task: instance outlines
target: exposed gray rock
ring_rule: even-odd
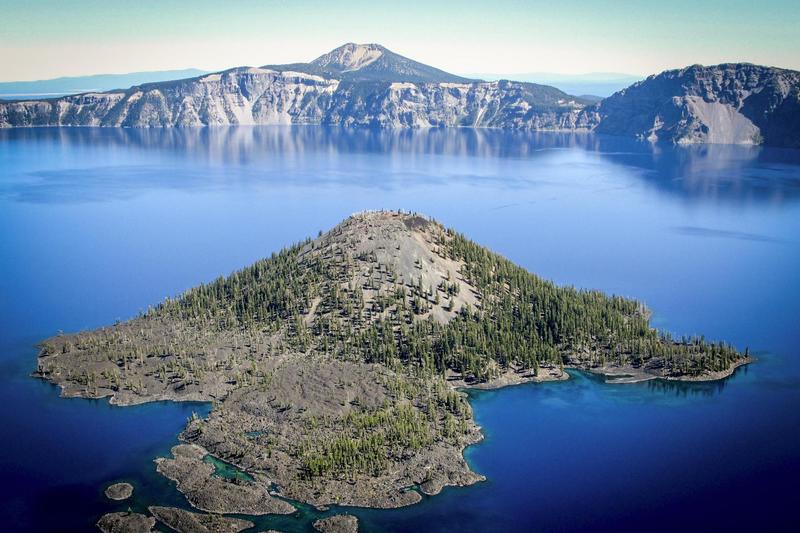
[[[255,526],[251,521],[211,514],[193,513],[179,508],[152,506],[147,509],[161,522],[179,533],[235,533]]]
[[[119,501],[124,500],[130,498],[133,493],[133,487],[131,484],[122,482],[124,483],[117,483],[113,484],[106,488],[105,495],[110,499]]]
[[[655,75],[609,97],[584,112],[581,120],[598,124],[596,132],[636,137],[652,141],[664,141],[682,144],[705,143],[744,144],[764,144],[794,147],[800,146],[800,72],[748,64],[723,64],[707,67],[696,65]]]
[[[400,56],[379,45],[357,45],[349,43],[311,62],[258,68],[242,67],[188,79],[139,85],[126,90],[74,95],[54,99],[0,102],[0,127],[55,126],[112,126],[137,127],[202,126],[253,124],[305,124],[364,125],[387,127],[474,126],[538,129],[568,129],[591,126],[591,116],[578,116],[588,102],[548,86],[515,82],[481,82],[456,76]]]
[[[335,515],[315,521],[313,525],[316,530],[322,533],[357,533],[358,529],[358,518],[352,515],[342,514],[338,515]]]
[[[97,527],[105,533],[148,533],[154,530],[156,520],[152,517],[137,513],[131,512],[117,512],[103,515],[97,523]]]
[[[76,95],[55,99],[0,103],[0,127],[53,126],[104,126],[149,127],[273,124],[315,124],[377,126],[389,128],[404,127],[461,126],[537,129],[570,129],[591,127],[592,116],[579,114],[585,107],[583,101],[550,87],[508,81],[469,83],[347,82],[291,71],[280,72],[256,68],[239,68],[192,79],[138,86],[124,91]]]
[[[459,77],[399,55],[379,45],[348,43],[310,62],[259,67],[241,67],[188,79],[139,85],[126,90],[80,94],[55,99],[0,102],[0,127],[61,126],[152,127],[239,125],[314,124],[391,128],[482,127],[534,130],[590,131],[677,143],[764,144],[800,147],[800,72],[748,64],[725,64],[707,67],[697,65],[652,76],[601,101],[569,95],[551,86],[502,80],[487,82]]]
[[[239,482],[227,481],[214,476],[214,467],[202,460],[208,452],[199,446],[183,444],[172,448],[173,459],[161,458],[156,459],[157,471],[176,482],[178,490],[184,494],[191,505],[198,509],[212,513],[257,515],[272,514],[290,514],[295,510],[292,505],[269,494],[267,485],[257,482]]]

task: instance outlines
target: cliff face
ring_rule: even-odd
[[[338,85],[338,81],[296,72],[280,72],[255,68],[240,68],[191,79],[135,86],[125,91],[86,94],[41,101],[23,101],[0,104],[0,126],[116,126],[141,127],[252,124],[312,123],[320,121],[331,97]]]
[[[604,100],[584,113],[586,120],[597,123],[596,132],[636,137],[652,141],[663,141],[685,144],[697,143],[764,144],[794,147],[800,146],[800,72],[748,64],[724,64],[706,67],[696,65],[684,69],[667,71],[648,78]]]
[[[0,102],[0,127],[61,126],[182,127],[228,125],[315,124],[393,128],[448,127],[487,127],[536,130],[593,130],[600,133],[635,137],[652,142],[742,144],[762,144],[800,148],[800,72],[746,64],[728,64],[706,67],[697,65],[652,76],[595,104],[550,86],[508,81],[487,82],[459,77],[399,55],[379,45],[348,43],[310,62],[252,68],[243,67],[189,79],[140,85],[123,91],[83,94],[38,101]]]
[[[138,86],[124,91],[78,95],[49,100],[0,103],[0,127],[51,126],[106,126],[151,127],[262,124],[304,124],[369,125],[385,127],[484,126],[542,129],[571,129],[577,126],[584,103],[554,88],[514,82],[432,83],[390,82],[350,82],[294,71],[278,71],[262,68],[239,68],[198,78]]]
[[[381,83],[373,84],[353,83],[343,84],[335,96],[325,122],[330,124],[353,125],[374,125],[384,127],[410,127],[451,126],[496,127],[527,129],[574,129],[578,123],[584,104],[554,88],[514,82],[495,82],[418,84],[406,82]]]

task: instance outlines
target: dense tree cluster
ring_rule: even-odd
[[[434,433],[429,422],[424,418],[420,411],[407,404],[402,404],[392,407],[388,407],[372,412],[352,413],[345,417],[344,424],[345,430],[337,433],[332,441],[305,445],[300,451],[304,473],[310,477],[331,474],[361,472],[376,475],[383,471],[389,458],[396,457],[409,450],[414,451],[431,444],[434,439]]]
[[[440,244],[448,257],[464,261],[464,276],[483,295],[484,309],[479,313],[462,313],[453,326],[461,332],[461,337],[444,343],[445,358],[463,348],[469,355],[453,362],[463,367],[482,354],[504,367],[512,363],[533,368],[541,361],[643,366],[663,366],[667,374],[695,374],[726,369],[742,355],[726,343],[710,343],[701,337],[685,338],[678,340],[649,326],[649,314],[643,305],[635,301],[598,292],[558,286],[531,273],[454,232],[448,232]]]
[[[325,266],[319,261],[301,265],[297,254],[311,241],[305,241],[274,254],[226,277],[221,277],[210,283],[197,286],[176,299],[169,299],[147,314],[191,320],[203,324],[208,321],[216,322],[220,329],[228,329],[250,324],[273,325],[292,316],[306,312],[311,291]]]
[[[411,381],[399,378],[389,385],[397,401],[379,408],[352,411],[335,423],[336,431],[315,432],[319,422],[315,420],[309,424],[311,436],[298,450],[302,465],[302,475],[308,478],[323,476],[350,476],[355,473],[377,475],[385,471],[390,461],[402,461],[408,454],[429,446],[440,439],[458,442],[463,435],[469,432],[471,411],[462,394],[447,388],[441,379]]]

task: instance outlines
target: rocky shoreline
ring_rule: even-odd
[[[96,525],[104,533],[147,533],[155,531],[156,519],[140,513],[129,512],[121,512],[109,513],[102,516]]]
[[[252,522],[241,519],[221,516],[214,514],[206,514],[194,513],[177,508],[169,507],[152,506],[147,509],[157,520],[178,533],[236,533],[255,526]]]
[[[721,380],[730,377],[740,367],[744,365],[753,363],[755,358],[748,356],[732,363],[727,369],[719,371],[709,371],[700,375],[692,376],[676,376],[662,375],[646,371],[640,368],[628,367],[584,367],[576,366],[571,368],[573,368],[605,377],[607,383],[621,384],[626,383],[637,383],[646,381],[657,380],[680,382],[708,382]]]
[[[415,214],[379,211],[356,214],[317,239],[305,241],[226,278],[196,288],[132,320],[89,332],[54,337],[42,343],[36,376],[60,386],[64,397],[107,398],[117,406],[164,400],[213,402],[207,418],[191,417],[170,456],[155,459],[157,471],[174,482],[193,508],[212,514],[253,516],[295,513],[294,501],[323,509],[332,505],[377,508],[410,506],[448,486],[467,486],[486,479],[468,466],[463,450],[483,438],[464,389],[493,389],[526,383],[567,380],[569,367],[605,375],[614,383],[656,379],[710,380],[723,378],[752,359],[726,344],[696,338],[676,341],[650,327],[648,309],[633,300],[561,287],[541,279],[429,219]],[[167,520],[204,528],[209,519],[171,512]],[[108,518],[110,526],[141,520],[126,515]]]
[[[176,483],[178,490],[185,495],[191,506],[203,511],[220,514],[240,514],[256,516],[270,514],[291,514],[296,509],[286,501],[271,496],[267,485],[256,481],[228,481],[214,475],[215,467],[203,461],[208,452],[199,446],[188,444],[181,444],[172,448],[173,459],[159,458],[155,460],[158,472]]]
[[[269,480],[261,473],[242,470],[257,479],[249,483],[225,481],[214,476],[214,467],[202,460],[211,453],[196,444],[180,444],[172,448],[173,459],[159,458],[155,460],[159,472],[176,483],[176,488],[185,495],[192,506],[209,514],[193,513],[182,509],[154,506],[148,508],[154,519],[138,513],[108,513],[97,525],[104,532],[122,533],[144,531],[154,531],[155,519],[179,533],[236,532],[253,527],[252,523],[244,520],[222,516],[228,514],[242,514],[254,516],[269,514],[290,514],[296,510],[289,501],[282,499],[283,494],[269,487]],[[727,370],[694,377],[690,379],[653,375],[636,368],[588,368],[566,367],[607,377],[607,383],[629,384],[652,380],[699,382],[714,381],[728,378],[741,366],[752,363],[755,359],[749,356]],[[511,370],[486,383],[472,385],[451,375],[448,383],[454,387],[478,390],[493,390],[530,383],[540,383],[569,380],[570,376],[566,371],[554,367],[540,371],[539,375]],[[464,486],[485,480],[485,477],[468,470],[471,475],[460,480],[433,478],[416,485],[416,490],[407,489],[402,493],[409,495],[403,499],[383,498],[366,507],[391,508],[415,504],[422,500],[421,494],[428,496],[436,495],[446,486]],[[314,522],[314,529],[324,533],[352,533],[358,530],[358,519],[350,515],[334,515]],[[484,436],[477,425],[473,440],[465,442],[459,453],[462,458],[466,448],[481,441]],[[307,500],[321,510],[327,510],[327,500]],[[355,494],[359,492],[359,483],[350,481],[349,487]],[[335,504],[347,506],[348,502],[339,500]]]
[[[121,483],[116,483],[109,486],[105,491],[106,497],[112,500],[119,501],[125,500],[131,497],[133,493],[133,486],[128,483],[123,482]]]

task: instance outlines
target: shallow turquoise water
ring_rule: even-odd
[[[725,146],[655,148],[629,140],[591,136],[460,130],[391,133],[304,127],[145,131],[78,129],[0,131],[0,459],[0,511],[14,530],[81,530],[103,513],[120,507],[101,496],[106,483],[128,478],[137,488],[134,507],[154,503],[183,504],[169,482],[154,473],[153,457],[166,454],[191,411],[204,412],[205,406],[164,404],[115,409],[105,402],[59,399],[56,388],[28,377],[35,364],[35,341],[58,332],[92,328],[131,316],[149,304],[244,265],[366,208],[400,208],[424,211],[531,270],[556,281],[640,298],[654,310],[654,323],[677,334],[704,333],[758,353],[759,361],[722,383],[608,385],[579,373],[566,383],[523,386],[474,395],[473,405],[487,440],[467,450],[468,459],[489,481],[467,488],[450,488],[414,507],[392,511],[355,510],[367,530],[417,531],[594,530],[774,529],[785,524],[800,501],[795,485],[800,468],[800,275],[800,152]],[[302,516],[268,520],[268,525],[305,529],[312,515],[304,510]]]

